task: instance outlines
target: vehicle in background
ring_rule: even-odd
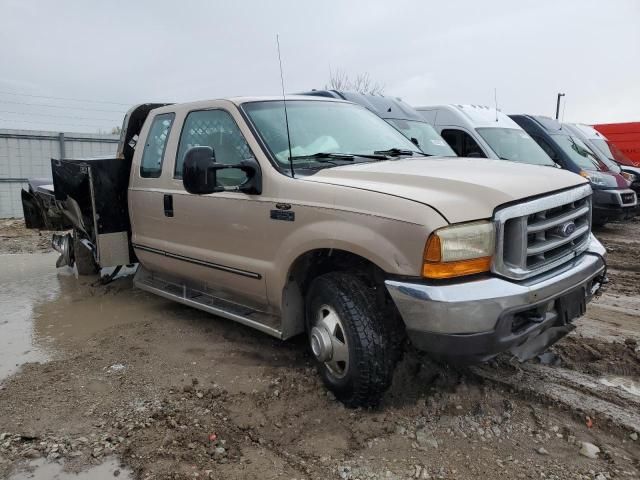
[[[566,129],[557,121],[546,116],[522,115],[509,115],[512,119],[522,127],[545,151],[550,157],[564,169],[577,173],[589,180],[594,191],[593,212],[593,221],[595,226],[603,226],[607,221],[623,220],[633,217],[637,211],[637,194],[629,188],[629,183],[627,179],[609,169],[605,164],[601,162],[582,140]]]
[[[283,340],[304,333],[324,384],[350,407],[375,405],[389,386],[406,336],[417,348],[457,362],[483,361],[508,350],[521,361],[530,360],[575,328],[575,322],[604,280],[606,250],[591,233],[592,189],[584,178],[559,169],[551,174],[541,167],[487,159],[430,157],[417,151],[411,140],[366,108],[344,100],[302,96],[224,99],[169,105],[140,105],[126,115],[116,158],[52,160],[53,195],[30,187],[24,196],[25,222],[33,228],[73,229],[73,234],[55,234],[55,247],[61,254],[58,265],[86,264],[88,270],[140,262],[133,284],[138,288],[237,322]]]
[[[563,128],[565,128],[574,135],[582,140],[596,156],[601,161],[612,171],[621,174],[629,183],[631,188],[638,193],[640,190],[640,168],[626,165],[615,160],[615,156],[612,151],[606,138],[599,132],[592,127],[584,124],[563,123]]]
[[[618,161],[623,162],[625,160],[630,160],[632,166],[640,167],[640,122],[626,122],[628,123],[606,124],[597,124],[592,126],[609,140],[608,141],[612,146],[612,150]],[[617,156],[618,152],[622,153],[620,157]]]
[[[435,130],[415,109],[398,98],[385,96],[333,90],[313,90],[302,94],[307,95],[341,99],[363,106],[385,120],[401,132],[425,153],[434,156],[456,157],[456,154]]]
[[[544,166],[556,166],[549,157],[525,131],[505,114],[493,108],[477,105],[465,105],[451,104],[447,105],[415,107],[427,122],[429,122],[459,156],[468,157],[499,159]]]

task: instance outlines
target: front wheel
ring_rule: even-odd
[[[377,307],[374,293],[363,281],[352,275],[338,272],[334,272],[320,276],[313,281],[308,292],[306,304],[306,317],[307,329],[311,350],[324,383],[345,405],[352,407],[376,405],[390,385],[393,374],[393,364],[398,356],[394,354],[395,345],[386,329],[383,314]]]

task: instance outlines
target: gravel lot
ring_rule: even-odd
[[[77,280],[68,269],[55,270],[55,255],[48,251],[49,234],[24,230],[20,221],[0,221],[0,333],[0,478],[110,478],[327,479],[476,479],[493,478],[595,479],[640,478],[640,352],[640,221],[606,227],[596,233],[609,250],[610,282],[571,335],[555,346],[542,362],[519,365],[506,356],[480,368],[456,369],[435,363],[423,354],[409,350],[400,364],[393,385],[380,408],[371,411],[346,409],[323,388],[314,372],[303,339],[283,343],[238,325],[133,289],[129,276],[104,287],[91,284],[95,279]],[[80,477],[64,472],[85,472]]]

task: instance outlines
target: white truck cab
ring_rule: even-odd
[[[539,165],[554,166],[554,162],[522,128],[505,114],[494,108],[478,105],[449,104],[445,105],[415,107],[421,114],[436,130],[459,156],[508,160],[519,162]]]

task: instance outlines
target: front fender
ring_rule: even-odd
[[[357,255],[371,262],[389,275],[419,276],[421,271],[423,250],[428,234],[434,229],[444,225],[428,227],[391,219],[362,215],[355,219],[353,214],[346,214],[339,218],[319,220],[302,226],[287,236],[278,250],[268,288],[269,301],[271,305],[280,306],[282,298],[282,293],[292,266],[303,254],[320,249],[338,249]]]

